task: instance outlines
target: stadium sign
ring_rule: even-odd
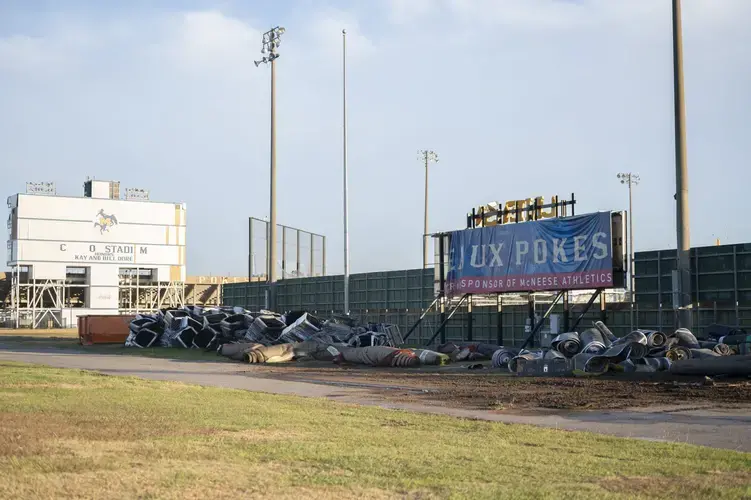
[[[449,233],[448,260],[445,288],[447,295],[542,291],[549,290],[611,288],[623,284],[623,237],[620,233],[622,225],[620,213],[600,212],[585,215],[467,229]]]

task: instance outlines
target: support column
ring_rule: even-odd
[[[733,249],[733,264],[734,286],[734,298],[735,314],[736,322],[735,326],[740,328],[739,308],[738,285],[738,275],[737,254],[736,247],[734,244]],[[697,277],[697,283],[698,281],[698,263],[696,267]]]
[[[282,270],[281,277],[282,279],[286,279],[286,230],[287,230],[286,226],[281,226],[282,232],[282,237],[281,260],[281,272]]]
[[[496,324],[496,328],[497,344],[502,346],[504,341],[503,334],[503,324],[502,301],[502,295],[497,294],[497,303]]]
[[[249,234],[248,257],[248,277],[250,282],[253,275],[253,218],[249,217]]]
[[[535,301],[533,293],[528,293],[528,315],[530,327],[530,333],[535,326]],[[530,342],[530,347],[535,347],[535,340],[533,337]]]
[[[309,276],[313,277],[314,275],[315,277],[315,271],[314,248],[314,234],[310,232],[310,263]]]
[[[468,298],[467,321],[467,341],[473,341],[473,321],[472,302],[473,296],[469,294]]]
[[[322,275],[325,276],[326,274],[326,235],[322,236]]]
[[[300,278],[300,230],[296,228],[296,277]]]
[[[446,321],[446,306],[445,283],[445,237],[442,233],[439,238],[439,283],[440,305],[440,317],[442,326]],[[440,335],[440,341],[442,345],[446,342],[445,328],[442,328]]]

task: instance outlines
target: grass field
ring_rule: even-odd
[[[64,349],[93,354],[108,354],[186,360],[207,360],[217,362],[229,361],[225,357],[219,356],[214,352],[206,352],[200,349],[187,349],[154,347],[145,349],[135,348],[128,348],[121,344],[105,344],[82,346],[79,342],[77,334],[66,335],[59,330],[49,333],[42,333],[34,335],[28,335],[29,329],[17,334],[4,333],[0,332],[0,345],[9,348],[28,348]]]
[[[626,498],[654,496],[680,498],[737,498],[751,494],[751,454],[680,445],[628,440],[601,436],[344,405],[333,402],[100,375],[95,373],[2,362],[0,366],[0,498],[78,497],[85,498],[233,498],[252,496],[288,498],[450,498]]]

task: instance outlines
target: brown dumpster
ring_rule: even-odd
[[[78,328],[79,338],[81,345],[106,344],[123,344],[129,333],[129,324],[136,317],[133,315],[87,315],[78,317]]]

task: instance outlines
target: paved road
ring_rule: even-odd
[[[509,423],[522,423],[569,430],[584,430],[617,436],[686,443],[751,452],[751,413],[747,410],[718,410],[695,408],[656,408],[627,411],[571,411],[510,413],[452,408],[390,401],[366,388],[360,387],[277,380],[254,375],[253,370],[246,365],[197,361],[184,361],[114,355],[86,354],[50,349],[27,350],[14,352],[3,350],[0,343],[0,360],[36,363],[56,367],[95,370],[106,374],[134,376],[156,380],[173,381],[270,393],[326,398],[342,402]]]

